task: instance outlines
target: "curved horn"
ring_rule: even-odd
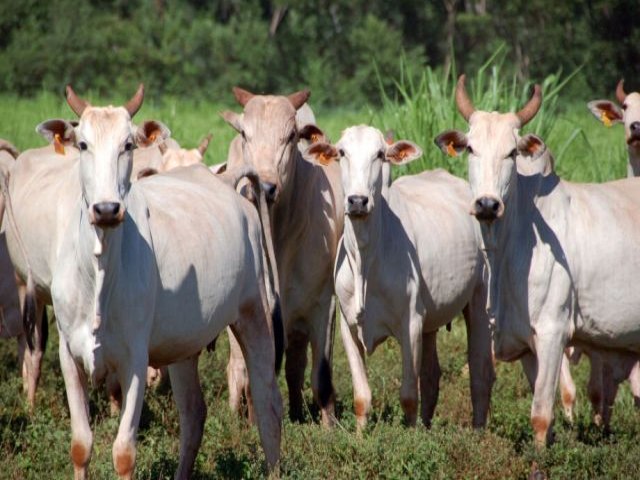
[[[239,87],[233,87],[233,93],[237,101],[240,105],[244,107],[255,95],[247,90],[245,90]]]
[[[522,126],[528,123],[536,114],[539,110],[542,102],[542,90],[540,84],[534,84],[534,91],[530,99],[524,107],[519,111],[516,114],[520,121]]]
[[[618,101],[621,105],[623,104],[625,100],[627,95],[624,90],[623,86],[624,82],[624,79],[622,79],[618,82],[616,90],[616,96]]]
[[[144,85],[141,83],[138,88],[138,89],[134,95],[123,107],[129,112],[131,119],[137,113],[141,106],[143,102],[144,96]]]
[[[311,93],[307,88],[302,90],[294,93],[287,96],[288,99],[297,111],[306,101],[307,101],[311,94]]]
[[[475,112],[475,108],[468,95],[466,91],[465,84],[465,74],[461,74],[458,80],[455,93],[456,103],[459,111],[467,122],[468,122],[471,115]]]
[[[197,148],[202,157],[205,153],[207,149],[212,138],[212,134],[208,134],[201,142],[200,144]]]
[[[67,102],[73,111],[80,117],[85,109],[89,104],[84,100],[80,99],[70,85],[66,85],[66,96]]]

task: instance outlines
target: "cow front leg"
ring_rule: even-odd
[[[544,447],[550,438],[551,429],[553,420],[553,409],[555,396],[558,384],[562,360],[566,343],[565,335],[561,332],[551,329],[547,331],[538,331],[535,340],[537,371],[531,413],[531,421],[535,437],[536,447]]]
[[[441,373],[437,351],[437,332],[422,333],[422,349],[420,375],[420,387],[421,415],[423,423],[429,429],[435,410],[439,395],[439,384]]]
[[[304,422],[304,401],[303,397],[304,375],[307,363],[307,349],[309,341],[306,333],[295,330],[288,334],[287,338],[287,342],[285,366],[285,377],[288,388],[289,404],[289,417],[292,422]]]
[[[347,322],[343,311],[340,322],[341,335],[352,376],[354,410],[356,418],[356,427],[359,434],[366,426],[368,413],[371,405],[371,391],[368,382],[364,353],[364,347],[357,336],[357,332],[355,328],[352,331]]]
[[[335,410],[335,393],[332,380],[332,356],[335,314],[335,298],[331,294],[326,303],[330,305],[328,311],[322,309],[315,312],[311,319],[312,337],[311,336],[312,359],[311,384],[314,398],[320,408],[322,426],[331,427],[336,423]]]
[[[71,420],[72,435],[70,453],[74,468],[74,479],[79,480],[87,478],[87,472],[92,450],[92,433],[89,421],[89,408],[87,392],[87,380],[84,372],[80,371],[69,351],[67,343],[62,334],[60,334],[59,349],[60,364],[64,379]]]
[[[491,331],[489,324],[489,316],[486,309],[486,287],[482,284],[476,288],[470,302],[463,311],[467,329],[468,361],[470,377],[470,388],[473,413],[472,418],[472,424],[474,428],[481,428],[486,425],[490,404],[492,388],[495,381],[495,373],[492,349]]]
[[[417,317],[409,319],[403,329],[403,337],[401,342],[402,366],[402,382],[400,392],[400,401],[405,417],[405,423],[409,426],[415,426],[417,418],[418,390],[418,381],[422,359],[422,317]]]
[[[113,463],[116,472],[120,478],[127,479],[133,478],[136,454],[136,438],[143,402],[144,393],[146,385],[146,371],[148,361],[146,357],[147,349],[146,345],[131,346],[130,352],[144,352],[145,357],[138,356],[130,358],[128,362],[123,362],[123,367],[118,373],[122,394],[122,407],[118,432],[112,450]]]
[[[229,406],[234,413],[240,415],[242,411],[242,400],[244,395],[247,402],[248,415],[250,424],[254,422],[253,407],[250,400],[249,383],[245,362],[241,348],[231,329],[227,328],[229,340],[229,360],[227,366],[227,376],[229,392]]]
[[[191,478],[197,453],[200,447],[206,416],[206,408],[198,374],[198,357],[197,355],[169,366],[169,372],[173,395],[179,412],[180,422],[180,458],[179,465],[174,478],[178,480]]]

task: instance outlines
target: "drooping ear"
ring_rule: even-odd
[[[75,144],[75,132],[74,125],[68,121],[60,119],[53,119],[40,123],[36,128],[36,132],[43,136],[49,143],[54,145],[55,152],[64,156],[65,152],[64,147]]]
[[[233,87],[233,93],[237,101],[240,105],[244,107],[255,95],[247,90],[245,90],[239,87]]]
[[[298,110],[309,98],[311,94],[310,90],[306,89],[294,93],[287,96],[288,99],[295,109]]]
[[[468,142],[465,134],[456,130],[449,130],[437,136],[434,140],[435,144],[446,154],[452,157],[456,157],[462,153],[467,147]]]
[[[608,127],[612,125],[623,121],[623,113],[619,106],[612,102],[607,100],[596,100],[588,103],[587,106],[593,115],[605,125]]]
[[[332,161],[338,160],[338,150],[331,144],[324,142],[319,142],[311,145],[303,154],[305,159],[313,163],[318,163],[326,166]]]
[[[143,147],[148,147],[155,144],[159,144],[171,136],[171,132],[168,127],[161,122],[154,120],[147,120],[136,128],[135,139],[137,145]]]
[[[314,124],[307,124],[300,130],[298,134],[299,140],[306,141],[309,145],[320,142],[327,142],[327,138],[322,130]]]
[[[525,157],[529,157],[532,159],[537,159],[546,151],[547,147],[543,140],[539,137],[534,134],[527,134],[520,138],[517,145],[518,152]]]
[[[423,153],[421,148],[414,143],[406,140],[401,140],[391,144],[387,147],[385,156],[387,160],[395,165],[403,165],[408,163],[421,157]]]
[[[220,113],[220,114],[225,121],[237,131],[242,134],[243,128],[242,123],[243,115],[235,112],[229,111],[225,111]]]

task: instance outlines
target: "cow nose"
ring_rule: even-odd
[[[94,216],[96,224],[102,226],[114,226],[121,222],[121,206],[119,202],[101,202],[93,205]]]
[[[347,197],[348,205],[348,212],[346,212],[350,214],[361,215],[367,213],[368,197],[363,195],[351,195]]]
[[[261,186],[261,187],[265,193],[266,200],[269,202],[273,202],[275,200],[277,192],[277,187],[275,184],[268,182],[260,182]]]
[[[484,220],[488,221],[495,220],[500,214],[500,201],[492,197],[484,196],[477,199],[475,203],[474,215],[480,220]]]
[[[640,134],[640,122],[638,121],[634,121],[636,122],[632,122],[630,126],[630,131],[634,134]]]

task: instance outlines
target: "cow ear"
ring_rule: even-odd
[[[223,173],[227,171],[227,164],[228,163],[224,162],[219,164],[213,165],[209,167],[210,171],[214,173],[215,174],[219,174]]]
[[[309,145],[316,143],[323,142],[327,143],[327,139],[324,133],[320,128],[313,124],[307,124],[300,130],[298,134],[299,140],[305,141]]]
[[[64,146],[74,145],[76,138],[74,125],[70,122],[60,119],[53,119],[40,123],[36,128],[36,132],[43,136],[48,142],[54,146],[56,153],[63,155],[65,154]]]
[[[313,163],[318,163],[325,166],[338,159],[338,150],[332,145],[325,142],[319,142],[311,145],[303,154],[305,159]]]
[[[449,130],[437,136],[434,140],[435,144],[446,154],[452,157],[456,157],[462,153],[467,148],[468,142],[466,135],[460,131],[454,130]]]
[[[422,149],[412,142],[404,140],[401,140],[391,144],[387,147],[385,156],[388,161],[395,165],[404,165],[422,156]]]
[[[537,159],[546,151],[547,147],[543,140],[539,137],[533,134],[528,134],[520,138],[517,145],[518,153],[525,157],[530,157],[530,159]]]
[[[159,144],[171,136],[171,132],[168,127],[161,122],[154,120],[147,120],[136,128],[135,139],[137,145],[143,147],[148,147],[155,144]]]
[[[220,113],[223,119],[239,133],[243,133],[243,127],[242,123],[243,115],[235,112],[229,111],[225,111]]]
[[[605,125],[608,127],[612,125],[623,121],[623,111],[614,103],[607,100],[596,100],[588,103],[587,106],[593,115]]]

